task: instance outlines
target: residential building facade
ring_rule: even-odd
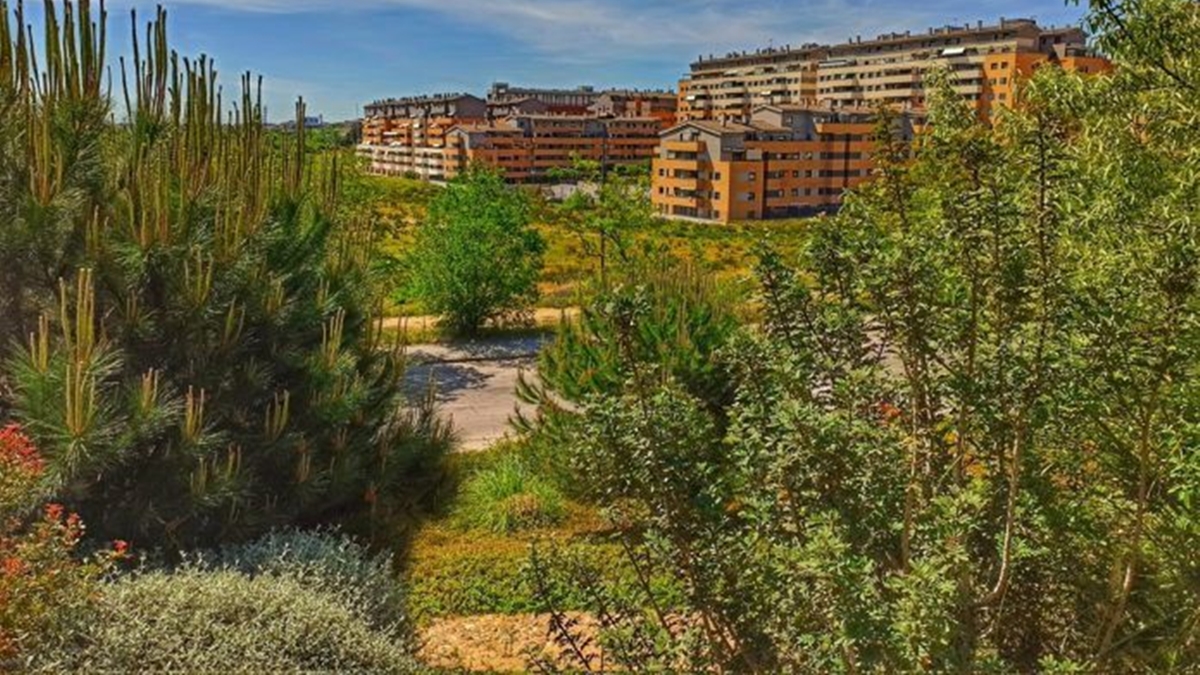
[[[1013,105],[1014,83],[1044,62],[1055,62],[1067,69],[1101,73],[1111,69],[1111,63],[1089,51],[1085,34],[1079,27],[1040,27],[1033,19],[1001,19],[997,24],[933,27],[922,33],[888,33],[869,41],[858,37],[839,45],[807,44],[797,48],[788,46],[700,59],[691,65],[691,72],[680,84],[679,120],[744,120],[760,105],[822,105],[837,107],[885,104],[898,108],[922,108],[925,103],[924,75],[934,68],[945,67],[950,71],[954,89],[986,116],[995,108]]]
[[[547,181],[555,168],[568,168],[576,158],[592,159],[611,165],[649,161],[654,155],[660,132],[673,124],[677,98],[673,92],[625,90],[596,91],[589,87],[567,90],[521,88],[497,82],[486,100],[466,94],[449,94],[382,100],[367,106],[359,155],[367,160],[370,172],[438,181],[448,180],[474,161],[500,168],[511,182]]]
[[[427,122],[441,120],[484,120],[488,118],[488,106],[486,101],[469,94],[453,93],[379,100],[364,107],[363,145],[381,145],[408,141],[414,143],[411,132],[429,128]]]
[[[592,160],[610,167],[623,164],[647,163],[655,156],[663,123],[656,117],[617,117],[605,118],[589,115],[524,115],[484,124],[463,124],[449,130],[446,157],[447,175],[451,177],[476,162],[497,168],[512,182],[542,182],[552,179],[554,169],[570,168],[576,159]]]
[[[842,44],[789,46],[699,59],[679,87],[678,125],[665,131],[652,170],[652,200],[659,214],[729,222],[804,215],[837,208],[845,191],[869,179],[873,170],[872,151],[875,110],[882,106],[899,112],[902,123],[894,132],[908,140],[922,127],[926,102],[926,75],[935,69],[948,71],[950,86],[987,120],[999,109],[1017,104],[1020,82],[1046,63],[1081,73],[1105,73],[1113,66],[1089,50],[1085,33],[1079,27],[1041,27],[1031,19],[1001,20],[997,24],[932,28],[924,33],[889,33],[867,41],[857,38]]]
[[[487,94],[487,102],[493,105],[503,105],[529,100],[538,101],[546,107],[541,112],[566,115],[585,115],[601,94],[590,86],[581,86],[574,89],[557,89],[514,86],[505,82],[497,82],[492,85]]]
[[[665,217],[692,218],[725,222],[803,216],[837,208],[845,191],[869,179],[873,169],[872,152],[875,124],[873,111],[865,108],[840,108],[788,105],[769,105],[757,107],[744,123],[727,120],[691,120],[664,132],[652,168],[652,202],[656,211]],[[911,139],[923,123],[920,112],[900,114],[895,132],[903,139]]]

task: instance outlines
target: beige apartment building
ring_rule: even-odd
[[[1078,27],[1040,27],[1033,19],[1001,19],[998,24],[932,27],[925,32],[888,33],[869,41],[857,37],[843,44],[774,48],[701,59],[691,65],[691,72],[680,84],[679,120],[746,120],[758,105],[868,106],[882,103],[901,109],[919,109],[925,105],[924,75],[933,68],[946,67],[952,72],[954,89],[986,116],[995,107],[1012,105],[1015,81],[1045,62],[1054,62],[1066,68],[1086,72],[1105,72],[1112,64],[1088,50],[1085,33]]]

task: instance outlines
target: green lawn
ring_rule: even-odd
[[[434,489],[425,500],[424,515],[415,521],[396,522],[398,535],[389,538],[399,543],[398,558],[403,561],[402,573],[409,591],[409,603],[415,619],[423,624],[442,617],[488,614],[518,614],[545,611],[528,570],[531,552],[535,547],[544,554],[557,553],[592,565],[608,579],[629,581],[632,572],[610,528],[593,507],[565,498],[565,509],[555,522],[499,532],[465,522],[461,510],[469,501],[466,495],[472,478],[493,469],[507,458],[529,452],[522,444],[505,443],[485,452],[446,456]],[[564,601],[571,609],[584,607],[584,599],[568,593]],[[540,469],[534,469],[537,479],[554,483],[555,478]]]

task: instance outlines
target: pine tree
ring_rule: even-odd
[[[56,491],[87,518],[91,530],[157,545],[186,546],[249,535],[276,524],[321,519],[383,490],[415,451],[436,445],[441,434],[428,414],[414,417],[401,412],[402,352],[386,341],[374,316],[382,305],[370,262],[380,232],[339,203],[341,167],[336,156],[318,161],[307,155],[301,101],[295,135],[274,140],[264,126],[260,83],[244,75],[238,100],[227,104],[211,59],[185,59],[170,49],[162,8],[138,40],[136,19],[132,61],[121,60],[120,89],[124,117],[114,117],[112,93],[105,82],[107,12],[85,1],[63,3],[61,15],[47,1],[44,45],[35,58],[21,7],[0,2],[0,243],[8,259],[0,273],[0,329],[14,344],[7,366],[13,411],[45,452]]]

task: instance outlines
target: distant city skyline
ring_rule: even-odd
[[[945,0],[915,3],[892,0],[659,0],[345,0],[183,0],[165,2],[173,42],[183,55],[213,55],[227,91],[238,85],[237,74],[249,70],[264,77],[264,96],[271,121],[288,119],[297,95],[306,98],[309,114],[333,121],[358,117],[364,104],[376,99],[410,94],[459,91],[483,94],[492,82],[567,88],[588,84],[597,87],[674,88],[696,56],[808,42],[832,43],[894,31],[923,30],[929,26],[1031,16],[1046,25],[1078,22],[1084,11],[1078,7],[1046,2],[981,0],[967,6]],[[155,4],[124,0],[109,1],[113,56],[128,54],[129,8],[138,7],[140,21],[152,16]],[[36,22],[40,3],[30,3],[26,13]]]

